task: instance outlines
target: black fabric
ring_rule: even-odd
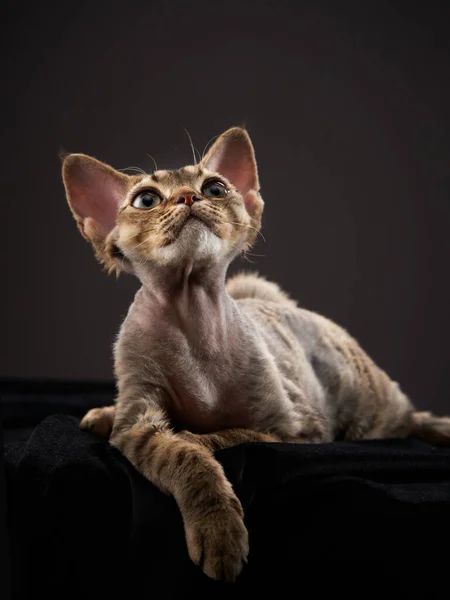
[[[250,534],[250,559],[236,584],[228,585],[211,581],[188,559],[180,514],[173,499],[162,494],[107,443],[79,430],[76,416],[56,415],[45,418],[28,437],[12,435],[6,449],[7,494],[14,598],[182,598],[194,595],[198,598],[246,598],[276,596],[327,598],[337,596],[365,598],[376,592],[379,597],[446,597],[448,589],[448,541],[450,537],[450,451],[412,440],[373,441],[319,445],[247,444],[216,453],[244,506],[246,523]]]

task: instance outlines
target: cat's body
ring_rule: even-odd
[[[85,155],[69,155],[64,161],[63,174],[68,200],[82,234],[91,242],[98,258],[110,270],[125,270],[136,275],[142,283],[120,331],[115,347],[115,368],[118,390],[115,406],[91,410],[82,421],[81,427],[104,436],[129,459],[136,468],[163,491],[174,496],[182,513],[189,555],[212,578],[236,579],[248,554],[248,539],[240,503],[213,454],[215,450],[248,441],[322,442],[416,435],[432,442],[450,444],[450,419],[417,412],[402,391],[365,353],[347,332],[327,319],[299,307],[274,284],[254,275],[240,275],[226,282],[226,270],[234,257],[251,246],[259,229],[263,207],[252,145],[246,131],[234,127],[219,138],[200,164],[173,171],[158,171],[150,175],[129,177]]]
[[[344,330],[325,318],[300,308],[273,284],[253,275],[241,275],[208,292],[195,282],[196,274],[180,275],[182,281],[175,291],[171,288],[167,291],[168,297],[154,294],[144,287],[138,292],[121,329],[116,346],[116,368],[119,385],[141,387],[143,394],[156,385],[163,390],[164,406],[174,427],[200,433],[208,433],[236,427],[273,434],[285,441],[303,441],[326,442],[337,438],[356,439],[403,435],[408,433],[410,403],[398,387],[370,359]]]

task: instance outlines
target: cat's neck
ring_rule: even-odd
[[[234,315],[237,307],[226,291],[225,280],[228,265],[221,264],[198,266],[191,262],[171,268],[155,268],[140,275],[142,286],[139,299],[140,309],[161,320],[161,326],[180,330],[193,345],[201,344],[214,348],[224,344],[231,329],[235,328]]]
[[[225,279],[228,266],[220,263],[212,265],[197,265],[192,261],[186,261],[181,265],[167,267],[153,267],[138,274],[142,284],[145,295],[163,302],[181,301],[200,292],[212,298],[220,300],[225,291]]]

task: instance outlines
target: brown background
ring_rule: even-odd
[[[263,233],[268,243],[258,243],[252,263],[237,263],[235,268],[252,267],[280,283],[306,307],[323,313],[349,329],[371,355],[420,405],[450,412],[449,349],[449,286],[450,148],[449,21],[445,2],[418,3],[376,2],[196,2],[96,2],[7,3],[2,25],[2,157],[1,164],[2,266],[0,378],[106,380],[112,378],[111,343],[138,285],[126,274],[118,282],[102,273],[89,247],[78,234],[64,199],[57,154],[60,149],[89,153],[120,168],[133,165],[151,169],[150,152],[162,168],[179,167],[192,159],[184,126],[201,151],[210,138],[234,124],[246,124],[255,144],[266,208]]]

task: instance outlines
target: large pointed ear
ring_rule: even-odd
[[[206,169],[221,174],[233,184],[243,196],[248,211],[251,216],[256,210],[261,208],[262,200],[259,196],[259,184],[257,168],[254,151],[249,135],[243,128],[233,127],[221,135],[212,146],[201,163]]]
[[[125,198],[131,184],[132,177],[119,172],[108,165],[84,154],[69,154],[63,161],[62,170],[63,180],[69,205],[73,213],[82,234],[91,241],[105,238],[115,226],[118,210]]]

